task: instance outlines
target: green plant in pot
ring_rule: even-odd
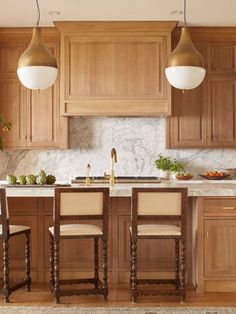
[[[171,170],[171,171],[174,177],[175,177],[176,173],[179,173],[184,172],[184,168],[183,164],[175,159],[172,161]]]
[[[162,156],[164,155],[160,154],[158,159],[155,162],[156,166],[159,171],[159,177],[163,178],[164,179],[169,179],[171,174],[172,173],[176,174],[176,173],[184,171],[184,167],[183,164],[175,159],[173,159],[170,157]]]
[[[171,172],[172,160],[170,157],[166,157],[161,154],[160,154],[158,159],[156,160],[155,161],[156,166],[159,171],[159,177],[165,179],[169,179],[170,177]]]

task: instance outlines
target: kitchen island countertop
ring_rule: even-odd
[[[151,183],[138,183],[116,184],[114,186],[110,187],[109,184],[92,184],[91,187],[109,187],[110,189],[110,197],[131,197],[132,187],[188,187],[188,196],[192,197],[205,196],[236,196],[236,180],[218,180],[220,181],[198,180],[183,181],[173,180],[168,180],[157,184]],[[28,186],[7,186],[6,181],[0,181],[0,185],[6,187],[6,193],[8,197],[54,197],[54,190],[55,186],[34,186],[36,187]],[[85,187],[85,184],[72,184],[71,187]],[[62,181],[58,181],[59,186],[62,185],[69,184],[69,182]]]

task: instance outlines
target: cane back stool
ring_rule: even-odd
[[[187,188],[132,188],[132,216],[131,218],[132,224],[130,228],[131,262],[130,279],[132,303],[136,302],[137,296],[142,295],[179,295],[182,302],[186,296],[186,289],[185,285],[186,277],[186,251],[187,207]],[[175,279],[137,279],[137,247],[138,239],[173,239],[175,242]],[[163,289],[138,289],[139,284],[150,284],[154,285],[165,284],[169,284]],[[175,287],[168,287],[173,284]],[[152,224],[147,224],[148,220]]]
[[[9,225],[9,218],[7,202],[5,189],[0,187],[0,218],[1,222],[0,227],[0,237],[2,238],[3,252],[3,292],[4,302],[8,303],[10,294],[16,290],[25,286],[26,287],[26,291],[30,291],[31,280],[30,275],[30,237],[31,231],[30,227],[26,226],[16,225]],[[22,234],[25,235],[25,264],[26,276],[24,280],[15,284],[10,287],[9,284],[9,243],[11,238]]]
[[[54,226],[49,228],[50,250],[50,283],[51,289],[54,293],[56,303],[60,303],[60,297],[63,296],[89,294],[101,294],[106,301],[108,296],[107,273],[107,252],[108,230],[108,218],[109,188],[94,188],[90,187],[86,188],[67,188],[55,188],[54,207],[53,214]],[[94,239],[94,278],[74,279],[68,279],[60,280],[60,276],[59,272],[60,266],[60,258],[59,251],[60,240],[79,239],[83,239],[88,238]],[[66,284],[80,284],[83,283],[89,283],[94,285],[94,288],[82,289],[61,290],[59,286]],[[98,244],[98,240],[102,239],[102,261],[103,273],[102,284],[99,279]],[[82,220],[94,220],[102,222],[102,228],[96,225],[79,223]],[[76,222],[72,224],[65,224],[66,220],[73,220]]]

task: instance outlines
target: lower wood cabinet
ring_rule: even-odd
[[[236,234],[236,198],[231,197],[221,198],[207,197],[209,198],[198,198],[194,209],[196,222],[197,222],[195,231],[197,235],[195,243],[196,277],[196,287],[200,292],[211,291],[232,291],[236,292],[236,248],[235,244]]]
[[[231,279],[232,277],[236,277],[236,250],[235,246],[236,232],[236,216],[235,219],[231,219],[223,218],[219,220],[217,219],[205,219],[204,224],[204,232],[205,236],[204,245],[204,263],[205,269],[204,274],[206,278],[216,278]]]

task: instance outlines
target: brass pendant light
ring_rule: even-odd
[[[203,58],[194,45],[191,39],[190,32],[186,25],[186,0],[184,0],[184,26],[181,30],[181,36],[178,44],[175,49],[167,59],[167,66],[165,70],[166,75],[167,79],[171,85],[182,90],[195,88],[200,85],[204,78],[206,73],[204,66],[204,62]]]
[[[33,27],[33,33],[31,41],[28,47],[20,57],[18,64],[17,74],[22,84],[26,87],[30,89],[34,89],[38,90],[47,88],[54,84],[58,73],[57,64],[56,60],[51,51],[46,47],[41,38],[41,29],[38,27],[40,19],[40,11],[39,7],[38,0],[36,0],[38,14],[37,27]]]

